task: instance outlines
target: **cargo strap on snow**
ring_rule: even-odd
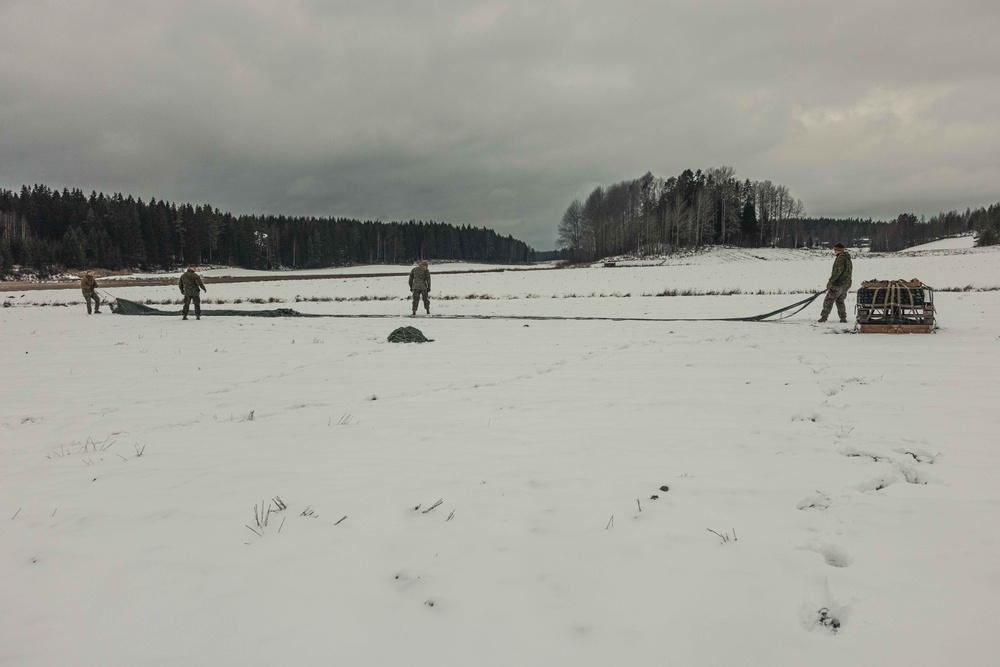
[[[630,321],[669,322],[691,322],[700,321],[761,322],[780,314],[779,320],[785,319],[801,311],[825,292],[819,292],[802,300],[785,307],[763,314],[747,317],[725,318],[648,318],[626,317],[574,316],[487,315],[435,315],[433,319],[540,320]],[[301,313],[291,308],[280,308],[263,310],[202,309],[202,316],[292,317],[322,317],[355,319],[360,318],[400,318],[402,314],[315,314]],[[113,298],[112,311],[117,314],[130,315],[179,316],[181,311],[164,311],[121,298]]]

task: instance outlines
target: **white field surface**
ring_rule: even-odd
[[[787,321],[771,323],[395,318],[268,319],[86,316],[76,291],[18,293],[0,313],[0,660],[3,667],[69,665],[557,665],[602,667],[612,665],[996,665],[1000,647],[994,614],[1000,587],[1000,412],[1000,291],[936,293],[941,328],[935,335],[849,335],[853,325],[817,324],[819,301]],[[431,296],[493,296],[434,301],[434,313],[668,318],[750,316],[801,299],[801,295],[752,293],[820,289],[828,276],[833,254],[721,250],[654,266],[438,276]],[[209,298],[399,296],[395,301],[293,302],[300,311],[346,314],[408,313],[404,278],[209,285]],[[938,288],[1000,284],[1000,251],[983,249],[857,259],[854,280],[917,277]],[[434,343],[390,345],[386,334],[404,324],[418,326]],[[175,289],[115,287],[114,294],[131,299],[173,299]],[[667,289],[741,289],[735,296],[643,297]],[[258,528],[254,508],[285,504]],[[31,306],[74,301],[74,307]]]
[[[901,252],[907,253],[943,250],[970,249],[974,247],[975,241],[975,237],[971,234],[947,238],[902,250]]]

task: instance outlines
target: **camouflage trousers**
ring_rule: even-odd
[[[847,313],[845,300],[849,290],[850,286],[840,286],[834,285],[828,290],[824,300],[821,313],[821,317],[826,318],[830,313],[834,304],[836,304],[839,317],[842,321],[846,321],[847,317]]]
[[[100,306],[101,302],[99,297],[94,290],[84,290],[82,292],[86,301],[87,311],[89,315],[92,311],[92,300],[95,311],[100,312]]]
[[[416,312],[419,302],[422,298],[426,312],[429,314],[429,290],[412,290],[412,309],[414,313]]]
[[[182,314],[184,318],[187,318],[189,311],[189,307],[192,301],[194,304],[195,314],[199,319],[201,314],[200,295],[196,293],[192,296],[185,295],[183,303]]]

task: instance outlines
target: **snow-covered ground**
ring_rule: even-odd
[[[87,317],[81,305],[42,308],[28,304],[79,302],[78,291],[14,293],[0,317],[0,665],[668,665],[995,665],[1000,639],[992,626],[1000,582],[1000,465],[996,379],[1000,372],[1000,291],[937,293],[941,329],[935,335],[849,335],[850,325],[816,324],[819,302],[787,321],[772,323],[411,319],[304,319]],[[720,251],[650,266],[437,276],[432,303],[435,313],[669,318],[750,316],[800,299],[777,291],[819,289],[828,276],[833,254],[788,255],[778,251]],[[344,314],[408,313],[404,277],[209,286],[208,296],[223,299],[394,296],[397,300],[300,302],[296,310]],[[857,259],[854,280],[916,277],[938,288],[1000,284],[1000,251],[985,249]],[[414,324],[436,342],[420,345],[387,344],[388,332]],[[129,299],[173,299],[174,288],[115,287],[109,291]],[[652,297],[666,289],[741,290],[732,296]],[[261,506],[272,510],[264,527],[254,517]]]
[[[823,289],[832,264],[833,251],[725,248],[694,255],[668,257],[648,265],[605,268],[601,262],[582,268],[527,270],[522,266],[497,273],[493,265],[480,265],[478,273],[433,276],[432,287],[438,313],[466,313],[470,307],[496,314],[511,314],[529,309],[533,315],[554,312],[551,298],[581,300],[578,315],[607,309],[606,297],[629,297],[614,307],[641,314],[656,313],[656,317],[672,317],[677,308],[703,308],[707,313],[718,312],[719,306],[711,300],[699,300],[697,304],[652,302],[645,298],[666,292],[689,291],[696,293],[738,291],[744,294],[807,294]],[[302,303],[294,307],[304,312],[355,313],[362,309],[355,301],[361,299],[376,300],[362,310],[368,312],[405,313],[409,267],[378,266],[353,268],[359,274],[383,274],[397,268],[399,276],[337,280],[326,279],[279,282],[209,284],[204,298],[229,302],[254,298],[284,303],[317,299],[352,300],[348,303]],[[1000,288],[1000,248],[981,248],[964,250],[944,250],[912,255],[861,255],[854,258],[855,287],[863,280],[917,278],[938,290],[962,288]],[[102,291],[107,295],[139,301],[177,300],[181,295],[175,286],[136,287],[101,279]],[[53,304],[84,303],[78,289],[63,290],[0,293],[11,304],[49,303]],[[240,275],[253,273],[237,269],[217,269],[217,275]],[[431,265],[431,270],[451,271],[455,264]],[[470,306],[469,300],[483,300],[478,306]],[[598,303],[585,303],[586,298],[598,299]],[[399,300],[380,305],[381,300]],[[540,303],[525,305],[526,300]],[[243,303],[245,309],[255,305]]]
[[[967,234],[960,236],[947,238],[913,247],[902,250],[901,252],[906,253],[920,252],[942,250],[969,249],[974,247],[975,241],[975,237],[971,234]]]

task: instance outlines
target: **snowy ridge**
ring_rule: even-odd
[[[909,253],[934,251],[943,250],[958,250],[973,249],[975,242],[975,238],[972,233],[955,237],[940,239],[936,241],[902,250],[903,253]]]

